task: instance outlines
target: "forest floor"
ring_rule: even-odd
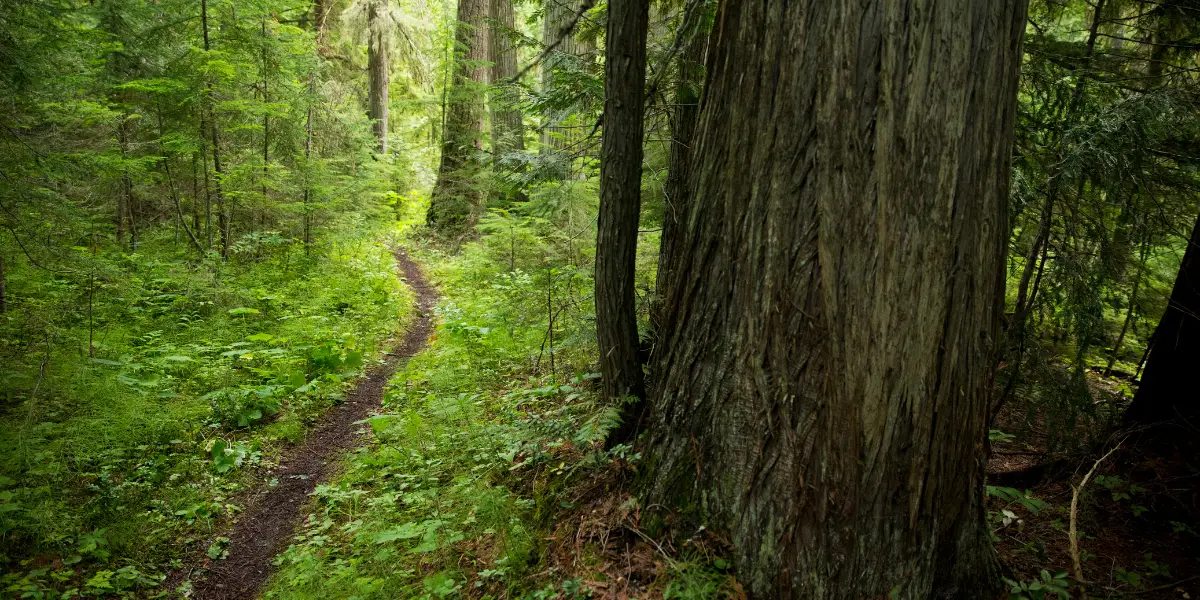
[[[1197,496],[1196,449],[1188,444],[1156,444],[1162,431],[1120,431],[1100,423],[1081,423],[1083,429],[1095,428],[1095,448],[1081,441],[1079,447],[1051,452],[1046,443],[1047,426],[1043,414],[1033,420],[1032,432],[996,443],[989,465],[988,507],[998,551],[1014,582],[1018,584],[1044,580],[1042,573],[1060,573],[1072,581],[1069,590],[1077,594],[1080,589],[1069,537],[1072,524],[1077,531],[1079,563],[1088,595],[1101,598],[1200,599],[1200,507]],[[995,426],[1010,431],[1020,431],[1025,417],[1020,411],[1007,410]],[[1072,500],[1078,488],[1077,508],[1072,512]],[[1091,476],[1081,488],[1082,478],[1091,470]]]
[[[191,597],[200,600],[253,599],[271,576],[275,557],[287,547],[304,516],[302,509],[317,485],[329,479],[339,463],[339,456],[360,444],[363,431],[362,420],[381,410],[384,386],[403,362],[425,348],[433,328],[432,314],[439,295],[427,281],[417,263],[403,250],[394,250],[394,256],[416,298],[416,318],[382,363],[368,370],[344,403],[329,410],[312,429],[303,442],[284,454],[276,465],[263,474],[272,481],[269,487],[249,490],[239,503],[247,508],[227,531],[219,534],[198,547],[190,566],[175,573],[170,579],[166,589],[173,589],[191,579]],[[213,542],[225,549],[216,558],[203,549],[214,547]]]

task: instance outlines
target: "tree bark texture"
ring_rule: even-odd
[[[708,42],[708,35],[700,30],[698,14],[693,23],[684,23],[685,30],[684,34],[689,36],[679,57],[679,74],[674,95],[675,103],[671,121],[672,136],[669,157],[662,231],[660,239],[660,250],[656,290],[665,288],[668,274],[674,269],[677,260],[676,253],[682,207],[688,202],[687,191],[689,168],[695,134],[699,122],[700,98],[704,76],[703,62]],[[661,302],[656,302],[655,313],[661,308]],[[660,319],[655,314],[655,327]]]
[[[726,0],[718,11],[707,59],[707,77],[687,202],[680,213],[679,266],[667,275],[647,456],[647,503],[674,506],[730,538],[740,581],[752,598],[992,598],[999,571],[983,514],[984,442],[1003,290],[1007,200],[1025,0],[930,0],[797,3]]]
[[[547,0],[543,24],[542,39],[544,47],[554,49],[542,62],[541,83],[543,94],[561,84],[556,76],[558,71],[565,67],[566,61],[583,60],[595,50],[594,44],[579,39],[577,35],[582,18],[580,14],[593,4],[592,0]],[[543,152],[556,152],[564,150],[585,136],[585,132],[560,124],[571,116],[570,110],[557,110],[545,115],[545,124],[542,131],[541,142]],[[566,168],[560,175],[566,176]]]
[[[460,0],[457,11],[456,48],[456,59],[453,78],[449,92],[440,166],[427,215],[428,224],[443,233],[460,234],[472,229],[482,209],[483,194],[475,177],[481,166],[477,157],[481,149],[486,113],[484,103],[485,87],[488,82],[488,0]]]
[[[632,396],[640,401],[645,395],[644,378],[638,354],[639,341],[634,293],[643,152],[644,91],[649,3],[644,0],[610,0],[608,8],[604,94],[605,100],[605,125],[602,139],[599,206],[595,272],[595,295],[598,345],[605,398],[612,400]],[[629,438],[639,419],[641,402],[636,402],[637,410],[626,410],[619,436]]]
[[[377,150],[382,154],[386,154],[388,149],[388,98],[390,67],[387,44],[388,29],[387,0],[371,0],[368,6],[367,18],[368,30],[369,115],[377,141]]]
[[[1185,418],[1189,419],[1200,415],[1200,409],[1194,376],[1196,367],[1200,362],[1200,263],[1200,218],[1193,229],[1167,308],[1154,333],[1140,386],[1125,416],[1126,422],[1146,424]]]
[[[518,49],[514,42],[515,20],[511,0],[490,0],[490,13],[493,26],[488,38],[490,58],[492,63],[491,79],[494,89],[491,100],[492,134],[493,155],[498,162],[504,154],[524,150],[524,128],[519,103],[521,99],[520,88],[514,80],[518,73]]]

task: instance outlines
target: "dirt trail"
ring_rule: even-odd
[[[354,424],[380,408],[385,384],[401,363],[424,348],[433,329],[432,312],[438,296],[424,278],[419,268],[403,250],[396,250],[395,257],[416,297],[417,316],[402,339],[387,355],[384,363],[370,369],[344,403],[329,410],[309,433],[302,444],[287,451],[273,475],[279,480],[276,486],[263,489],[245,501],[246,508],[226,535],[230,540],[227,559],[215,561],[205,559],[200,568],[209,570],[204,576],[193,579],[193,598],[200,600],[253,599],[274,570],[273,558],[290,543],[302,517],[301,510],[317,484],[327,480],[334,470],[342,453],[360,444],[360,427]]]

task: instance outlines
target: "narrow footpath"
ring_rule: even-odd
[[[385,362],[370,369],[344,403],[329,410],[308,434],[302,443],[286,452],[273,476],[279,481],[276,486],[262,489],[245,501],[246,508],[225,536],[229,538],[228,557],[223,560],[205,559],[199,568],[207,571],[193,578],[193,592],[190,597],[199,600],[246,600],[254,598],[273,572],[273,558],[286,548],[300,524],[303,507],[316,486],[330,478],[343,453],[360,445],[361,426],[355,424],[381,408],[384,387],[392,374],[409,358],[424,348],[433,329],[432,312],[437,300],[436,290],[428,284],[416,263],[402,250],[396,250],[394,256],[416,298],[417,316],[401,340],[387,353]]]

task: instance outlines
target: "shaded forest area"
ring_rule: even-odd
[[[1200,362],[1200,5],[1192,0],[928,0],[800,3],[725,0],[15,0],[0,3],[0,598],[74,598],[1187,598],[1200,596]]]

